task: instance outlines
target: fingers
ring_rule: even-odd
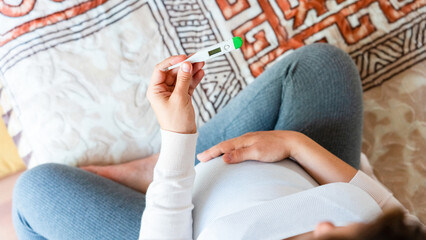
[[[239,137],[227,140],[220,143],[201,153],[197,155],[197,157],[201,162],[205,162],[217,157],[221,155],[222,154],[228,153],[236,149],[243,148],[250,146],[253,144],[253,138],[246,136],[248,135],[244,135]]]
[[[175,84],[176,80],[177,73],[179,72],[179,68],[180,67],[169,70],[166,74],[165,72],[166,76],[166,80],[165,83],[170,86]]]
[[[151,83],[149,84],[154,85],[164,83],[178,92],[182,93],[186,92],[191,96],[198,85],[204,76],[204,72],[202,69],[205,63],[204,62],[200,62],[192,64],[184,63],[178,68],[167,71],[166,72],[166,68],[173,65],[183,61],[188,57],[185,55],[180,55],[176,56],[172,56],[166,59],[160,63],[156,65],[155,69],[152,75]],[[189,66],[189,72],[184,71],[185,66]]]
[[[183,94],[187,94],[189,92],[189,88],[192,80],[192,76],[193,68],[192,64],[188,62],[184,62],[180,67],[177,76],[176,85],[175,89],[173,93]]]
[[[154,69],[162,72],[166,72],[168,67],[169,67],[183,61],[187,58],[187,56],[182,54],[183,55],[178,55],[169,57],[156,65]]]
[[[223,160],[227,163],[233,164],[235,163],[239,163],[248,160],[260,160],[260,149],[256,146],[258,145],[252,145],[248,147],[236,149],[230,152],[223,155]]]
[[[220,143],[201,153],[197,155],[198,160],[202,162],[205,162],[210,160],[221,155],[222,154],[230,151],[234,149],[235,147],[233,143],[234,139],[231,139]]]
[[[193,79],[191,82],[189,90],[189,95],[192,96],[195,89],[201,81],[204,76],[204,70],[200,69],[202,70],[200,70],[196,73],[194,74]]]
[[[158,84],[164,82],[166,75],[166,71],[164,70],[168,67],[183,61],[188,57],[185,55],[178,55],[176,56],[172,56],[164,60],[156,65],[152,75],[151,82],[152,85]]]
[[[193,64],[193,77],[188,92],[191,97],[195,89],[198,85],[204,76],[204,71],[202,70],[203,66],[204,68],[205,62],[200,62]]]
[[[196,62],[198,63],[194,63],[193,66],[193,71],[194,75],[201,69],[204,67],[205,63],[206,62]]]
[[[175,68],[173,69],[168,71],[167,73],[166,82],[165,80],[166,85],[170,86],[175,84],[177,73],[178,73],[180,68]],[[193,63],[193,69],[192,73],[193,77],[195,76],[204,65],[204,62],[200,62],[196,63]]]

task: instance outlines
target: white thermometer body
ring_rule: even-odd
[[[216,44],[200,50],[198,51],[193,55],[184,61],[169,67],[165,70],[170,70],[180,66],[183,62],[189,62],[193,63],[206,61],[234,50],[240,48],[243,42],[241,38],[239,37],[233,37],[233,38]]]

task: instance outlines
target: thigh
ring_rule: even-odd
[[[15,228],[20,239],[138,239],[141,218],[145,205],[145,195],[119,184],[77,168],[56,164],[44,164],[28,171],[22,175],[15,186],[13,204],[13,215]]]
[[[313,44],[299,49],[275,64],[258,77],[253,83],[248,86],[213,118],[199,129],[199,137],[197,145],[197,154],[227,139],[237,137],[247,132],[271,130],[292,130],[304,133],[334,154],[354,167],[358,169],[360,156],[362,125],[362,95],[361,82],[357,69],[350,57],[340,49],[327,44]]]
[[[283,78],[283,74],[286,70],[278,71],[278,66],[274,66],[263,73],[244,89],[211,119],[200,128],[198,129],[199,135],[196,150],[197,154],[204,151],[217,144],[228,139],[237,137],[249,132],[268,130],[273,130],[278,119],[281,102],[281,98]]]
[[[348,54],[330,44],[314,44],[299,49],[288,58],[292,65],[283,84],[282,99],[279,117],[274,129],[281,130],[293,130],[303,133],[344,161],[357,169],[359,168],[362,134],[363,113],[362,90],[361,81],[357,68]]]

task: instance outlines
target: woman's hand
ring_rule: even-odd
[[[238,163],[247,160],[255,160],[265,162],[275,162],[280,161],[286,158],[291,158],[300,164],[308,174],[310,174],[320,185],[335,182],[349,182],[356,174],[357,170],[325,149],[313,140],[301,133],[290,131],[279,131],[269,131],[248,133],[236,138],[224,141],[200,154],[197,156],[200,161],[205,162],[210,160],[223,154],[223,160],[228,163]]]
[[[223,160],[228,163],[238,163],[247,160],[255,160],[265,162],[276,162],[292,156],[292,152],[295,143],[301,134],[293,131],[267,131],[251,132],[236,138],[230,139],[220,143],[205,151],[197,155],[197,157],[200,161],[205,162],[210,160],[223,154]]]
[[[193,107],[191,99],[193,93],[196,87],[204,76],[204,72],[201,68],[204,66],[204,62],[192,64],[187,62],[183,63],[180,67],[167,71],[166,68],[183,61],[188,57],[184,55],[170,57],[158,64],[156,66],[152,75],[149,87],[148,86],[147,97],[150,102],[159,122],[161,128],[164,130],[185,134],[196,133],[195,113]]]

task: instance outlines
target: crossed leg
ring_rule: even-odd
[[[361,84],[357,70],[349,56],[340,50],[327,44],[314,44],[299,49],[270,68],[243,91],[212,119],[199,129],[199,137],[197,145],[197,154],[224,140],[242,135],[248,132],[266,130],[292,130],[302,132],[316,141],[331,152],[354,167],[358,168],[361,143],[362,117],[362,95]],[[137,239],[139,231],[141,218],[145,205],[145,192],[152,179],[152,172],[159,155],[154,155],[150,157],[119,165],[99,167],[91,166],[81,169],[55,164],[45,164],[25,172],[20,178],[15,186],[13,204],[13,216],[15,228],[20,239]]]
[[[349,56],[341,50],[328,44],[313,44],[299,49],[273,66],[262,74],[214,117],[199,129],[199,136],[197,146],[197,154],[225,140],[240,136],[247,132],[271,130],[292,130],[302,132],[317,142],[331,152],[354,167],[358,169],[360,156],[363,112],[361,81],[356,67]],[[152,170],[158,158],[158,153],[150,157],[119,165],[107,166],[89,166],[84,169],[126,185],[141,192],[145,192],[152,179]],[[133,171],[138,174],[128,174]],[[196,159],[195,164],[200,163]]]

